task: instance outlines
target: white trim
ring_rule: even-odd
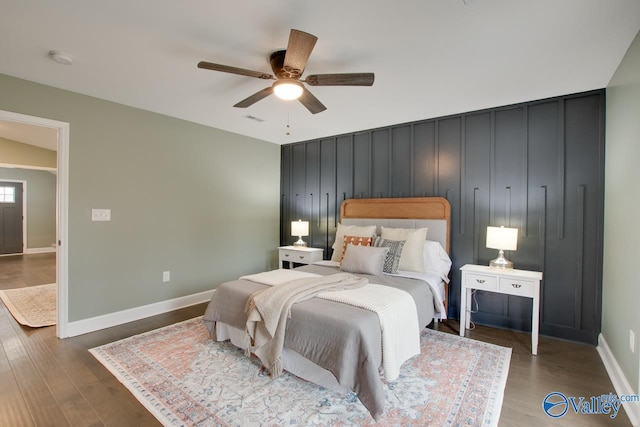
[[[38,117],[0,110],[0,120],[12,121],[37,126],[53,128],[58,130],[57,171],[57,239],[59,243],[56,265],[58,289],[57,300],[57,316],[56,335],[61,338],[67,337],[68,315],[68,200],[69,164],[69,123]]]
[[[53,172],[57,171],[57,168],[46,167],[27,165],[16,164],[0,163],[0,167],[4,168],[13,169],[24,169],[39,170]]]
[[[27,223],[28,219],[27,210],[27,180],[4,179],[0,178],[0,182],[7,182],[22,183],[22,217],[22,247],[20,253],[6,254],[9,255],[16,255],[26,253],[27,249]]]
[[[58,285],[57,306],[57,326],[56,335],[60,338],[64,338],[68,336],[67,332],[68,324],[68,268],[69,264],[68,251],[69,246],[68,225],[68,204],[69,182],[69,158],[70,128],[68,123],[57,122],[61,124],[58,131],[57,172],[57,190],[58,194],[57,201],[57,253],[57,281]]]
[[[42,248],[29,248],[25,249],[24,254],[34,254],[49,253],[56,252],[56,248],[54,247],[44,247]]]
[[[215,290],[209,290],[198,293],[146,305],[77,321],[69,322],[67,330],[67,336],[71,337],[88,333],[134,321],[202,303],[209,302]]]
[[[601,358],[615,390],[618,395],[630,395],[637,394],[630,385],[616,359],[602,334],[599,333],[597,350]],[[627,415],[633,426],[640,426],[640,404],[636,402],[635,403],[625,402],[623,406]]]

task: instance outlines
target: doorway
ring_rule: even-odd
[[[0,255],[23,253],[23,224],[24,220],[23,199],[24,183],[15,181],[0,181]]]
[[[27,125],[55,130],[57,135],[57,151],[56,196],[56,235],[55,242],[57,254],[56,259],[57,311],[56,335],[60,338],[66,338],[68,326],[68,161],[69,139],[69,123],[59,121],[0,110],[0,122],[5,122],[9,124]],[[15,163],[8,166],[16,167]]]

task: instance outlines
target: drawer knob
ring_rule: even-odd
[[[301,259],[304,259],[304,256],[302,255],[298,257]]]
[[[483,279],[476,279],[477,283],[485,283],[485,280]]]
[[[522,285],[520,284],[512,283],[512,287],[517,288],[521,288]]]
[[[285,257],[289,257],[289,254],[284,254]]]

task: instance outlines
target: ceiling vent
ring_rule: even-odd
[[[258,117],[251,115],[245,115],[244,117],[250,120],[252,120],[258,122],[264,122],[264,119],[262,119]]]

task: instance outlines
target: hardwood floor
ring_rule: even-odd
[[[80,336],[63,340],[56,338],[55,327],[33,329],[19,325],[4,306],[0,303],[0,426],[159,426],[158,421],[86,350],[100,345],[201,315],[205,308],[203,304]],[[589,398],[615,392],[594,347],[540,336],[538,356],[530,355],[530,334],[479,326],[468,333],[468,337],[512,348],[512,357],[499,426],[632,426],[622,408],[614,420],[604,415],[577,415],[571,410],[561,419],[551,419],[542,411],[542,400],[550,392],[557,391],[569,396]],[[11,287],[6,278],[13,274],[7,274],[4,267],[13,263],[0,260],[0,288],[27,286],[52,282],[44,272],[28,272]],[[439,324],[438,329],[443,332],[457,334],[459,324],[455,321]],[[20,270],[14,262],[12,269]]]
[[[569,397],[584,397],[588,399],[593,396],[607,395],[615,391],[595,347],[584,344],[570,342],[544,336],[540,336],[537,356],[531,355],[531,335],[526,333],[480,326],[473,330],[467,332],[466,337],[503,346],[512,348],[512,355],[499,426],[632,426],[622,406],[614,420],[605,415],[593,415],[575,414],[571,408],[562,418],[554,419],[547,416],[542,409],[542,403],[545,396],[552,392],[560,392]],[[438,330],[458,334],[458,322],[450,320]]]
[[[51,253],[34,254],[26,255],[0,256],[0,290],[38,285],[56,283],[56,252]]]

